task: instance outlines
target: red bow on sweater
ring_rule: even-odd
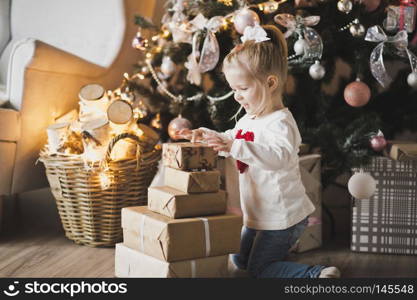
[[[243,139],[246,141],[254,141],[254,133],[250,131],[248,131],[244,134],[242,134],[242,129],[239,129],[235,137],[237,139]],[[237,163],[237,167],[240,173],[243,173],[246,169],[249,166],[239,160],[237,160],[236,163]]]

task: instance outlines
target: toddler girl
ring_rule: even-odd
[[[205,128],[192,130],[183,129],[178,133],[187,139],[203,140],[215,149],[236,159],[239,172],[240,194],[244,225],[242,232],[240,253],[232,256],[232,260],[238,268],[247,270],[252,277],[278,277],[282,278],[309,277],[341,277],[337,268],[318,265],[312,266],[291,262],[283,261],[307,225],[307,218],[315,209],[305,192],[300,176],[298,154],[301,139],[297,125],[290,111],[283,105],[282,96],[287,75],[287,45],[282,33],[276,27],[255,25],[254,27],[247,27],[242,38],[243,43],[235,47],[224,59],[223,70],[227,81],[234,92],[234,98],[246,112],[233,129],[221,133]]]

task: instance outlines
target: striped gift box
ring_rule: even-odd
[[[363,168],[364,171],[370,173],[376,181],[376,190],[374,195],[370,199],[364,200],[360,200],[354,199],[352,211],[352,224],[351,247],[351,251],[417,255],[417,161],[396,161],[386,157],[376,157],[372,159],[371,163]],[[359,171],[355,169],[352,171]]]

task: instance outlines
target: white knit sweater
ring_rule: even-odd
[[[240,187],[240,196],[245,225],[250,228],[261,230],[278,230],[285,229],[299,222],[314,211],[314,206],[306,194],[301,179],[298,160],[298,151],[301,141],[300,134],[296,123],[290,111],[285,108],[259,118],[253,118],[248,115],[243,116],[237,123],[234,129],[229,130],[221,134],[234,140],[230,153],[233,158],[249,165],[244,172],[239,175]],[[235,139],[236,134],[240,128],[243,134],[251,130],[254,134],[254,142],[241,139]]]

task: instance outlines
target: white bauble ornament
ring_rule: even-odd
[[[417,72],[413,72],[409,74],[407,78],[407,82],[409,86],[415,89],[417,88]]]
[[[352,10],[353,5],[351,1],[349,0],[339,0],[337,4],[337,6],[338,10],[347,14]]]
[[[376,187],[376,183],[373,177],[367,173],[359,172],[360,173],[356,173],[349,179],[348,184],[348,189],[351,195],[357,199],[361,200],[362,199],[368,199],[375,193]]]
[[[175,71],[175,65],[169,56],[164,56],[162,60],[161,68],[161,72],[168,77],[172,75]]]
[[[256,12],[247,8],[242,8],[244,9],[239,10],[235,16],[233,22],[234,22],[234,26],[237,32],[241,34],[243,34],[244,30],[247,26],[254,26],[256,22],[257,23],[261,23],[259,17]]]
[[[307,47],[307,44],[303,37],[299,36],[298,40],[295,42],[294,46],[293,50],[294,49],[295,54],[299,55],[303,55],[306,47]]]
[[[323,78],[325,74],[325,70],[323,66],[321,65],[319,61],[315,61],[315,63],[314,64],[310,66],[309,71],[310,76],[315,80],[319,80]]]

